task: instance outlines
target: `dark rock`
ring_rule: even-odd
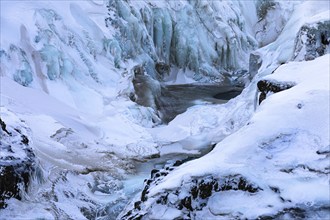
[[[201,183],[199,186],[199,196],[203,199],[205,199],[211,196],[212,194],[213,187],[212,182],[207,182],[209,183]]]
[[[198,193],[199,191],[197,187],[198,186],[194,186],[193,188],[192,186],[191,192],[190,192],[194,200],[195,199],[198,197]]]
[[[0,121],[1,129],[9,135],[11,135],[11,133],[7,131],[6,126],[7,125],[3,122],[1,118],[0,117]]]
[[[180,204],[184,207],[191,211],[193,211],[193,209],[191,204],[192,200],[191,202],[191,197],[187,197],[185,198],[182,200],[181,200]]]
[[[172,165],[175,166],[181,166],[179,165],[183,164],[183,162],[179,160],[178,160]]]
[[[295,85],[291,83],[281,82],[276,82],[268,80],[260,80],[257,84],[259,91],[264,92],[271,92],[275,93],[280,92],[291,88]]]
[[[156,203],[159,204],[166,205],[168,201],[168,195],[164,195],[166,196],[162,196],[158,199],[157,199]]]
[[[155,174],[159,172],[159,170],[157,169],[153,169],[151,172],[151,178],[154,178]]]
[[[150,186],[145,186],[141,194],[141,201],[143,202],[147,200],[147,195],[149,187]]]
[[[315,152],[320,155],[325,155],[326,154],[330,155],[330,150],[325,150],[323,151],[319,150]]]
[[[25,135],[21,135],[22,141],[23,144],[28,145],[29,144],[29,140],[28,139]]]
[[[262,189],[250,181],[240,174],[225,176],[219,179],[217,179],[212,176],[197,177],[192,179],[182,187],[171,190],[167,190],[160,192],[152,198],[148,198],[149,189],[158,184],[168,173],[169,170],[167,166],[165,169],[155,170],[152,171],[151,179],[145,182],[146,184],[141,194],[141,199],[132,204],[132,209],[127,210],[121,219],[134,219],[141,216],[141,212],[145,216],[153,205],[150,206],[149,202],[151,201],[155,204],[159,204],[167,207],[176,209],[181,211],[181,217],[188,218],[188,216],[194,216],[195,211],[199,211],[208,206],[208,200],[214,193],[218,193],[219,191],[238,190],[250,193],[255,193]],[[180,161],[176,161],[173,165],[177,165],[183,163]],[[149,205],[142,206],[142,204],[147,204]]]
[[[170,71],[170,65],[167,64],[163,62],[157,62],[155,66],[156,71],[158,72],[161,77],[163,77],[165,75],[169,75]]]
[[[280,189],[278,187],[274,187],[270,186],[270,189],[274,192],[279,194],[280,193]]]
[[[220,181],[219,186],[221,189],[221,191],[233,190],[237,190],[244,191],[251,193],[255,193],[262,189],[251,183],[245,178],[242,176],[238,174],[236,175],[235,175],[224,177],[224,181]]]
[[[87,219],[95,219],[96,217],[96,210],[94,210],[90,207],[82,207],[81,206],[80,211]]]
[[[0,118],[1,128],[0,135],[1,133],[0,151],[7,156],[0,157],[0,209],[6,207],[6,200],[12,198],[21,199],[21,190],[27,190],[28,184],[29,186],[31,176],[34,175],[36,168],[36,162],[35,155],[29,145],[29,140],[25,133],[26,129],[22,128],[23,129],[17,128],[21,125],[15,125],[16,127],[14,129],[12,125],[7,126],[5,122]]]
[[[141,203],[143,202],[140,201],[138,201],[134,203],[134,208],[140,210],[141,210]]]
[[[169,173],[167,172],[160,172],[160,173],[161,176],[165,176]]]
[[[138,65],[133,68],[133,72],[134,76],[132,82],[134,87],[135,95],[135,99],[137,104],[147,107],[151,107],[156,110],[157,108],[156,102],[161,93],[161,89],[160,85],[158,81],[153,79],[151,76],[149,76],[142,65]]]
[[[261,93],[259,97],[259,103],[260,105],[262,101],[266,99],[268,93],[275,93],[279,92],[292,88],[295,84],[287,82],[279,82],[267,80],[260,80],[257,84],[257,86],[259,90]]]
[[[267,95],[265,92],[261,92],[259,96],[259,104],[260,106],[261,102],[265,100]]]

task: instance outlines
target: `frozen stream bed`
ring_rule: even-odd
[[[205,105],[222,104],[235,97],[241,93],[242,88],[233,86],[222,86],[211,84],[184,84],[180,85],[168,85],[162,89],[161,104],[161,111],[163,114],[163,120],[167,123],[178,115],[187,110],[187,108],[197,105]],[[135,195],[143,189],[144,182],[149,179],[153,170],[158,170],[163,169],[166,167],[170,168],[177,163],[182,163],[201,157],[211,150],[215,146],[207,142],[203,142],[202,147],[200,142],[192,140],[191,139],[189,149],[185,149],[181,142],[174,142],[163,145],[160,150],[160,157],[148,159],[144,161],[135,162],[135,173],[126,177],[123,190],[127,197],[127,202],[131,200]],[[114,218],[121,211],[118,209],[114,211]]]

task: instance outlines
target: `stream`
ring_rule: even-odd
[[[167,85],[162,88],[162,94],[159,101],[160,112],[162,113],[162,119],[164,123],[167,123],[174,119],[177,115],[182,113],[186,111],[190,107],[195,105],[206,104],[221,104],[225,103],[229,100],[239,95],[242,91],[243,87],[238,87],[226,85],[227,86],[221,86],[214,84],[184,84],[180,85]]]

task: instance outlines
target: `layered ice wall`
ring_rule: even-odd
[[[245,10],[250,10],[249,20],[252,24],[256,22],[256,15],[254,2],[226,1],[140,1],[130,1],[110,0],[108,6],[108,17],[106,21],[108,27],[115,28],[118,32],[112,43],[119,46],[122,51],[122,59],[137,58],[141,60],[145,65],[149,74],[155,77],[154,65],[158,62],[163,62],[184,69],[188,69],[194,72],[192,78],[197,81],[223,81],[222,74],[247,69],[248,57],[249,52],[257,46],[250,24],[246,24],[246,19],[243,12]]]
[[[54,80],[71,75],[80,78],[79,74],[90,77],[97,82],[107,80],[118,80],[118,76],[108,76],[112,73],[105,74],[106,70],[110,71],[111,68],[124,69],[128,67],[127,60],[133,60],[137,63],[144,63],[149,75],[157,79],[156,62],[163,62],[172,66],[193,71],[189,76],[197,81],[223,81],[223,74],[247,69],[249,52],[258,46],[254,36],[253,26],[257,21],[255,5],[253,1],[160,1],[133,1],[111,0],[98,4],[92,1],[79,2],[70,1],[59,4],[55,2],[47,3],[42,1],[18,2],[12,7],[15,2],[2,2],[2,8],[1,21],[2,29],[6,29],[8,33],[2,33],[1,52],[1,64],[2,74],[10,75],[14,80],[23,85],[37,85],[47,91],[44,79]]]

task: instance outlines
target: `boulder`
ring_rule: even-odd
[[[262,101],[266,99],[267,95],[268,94],[270,94],[280,92],[291,88],[295,85],[293,83],[287,82],[279,82],[267,80],[260,80],[257,84],[258,90],[261,92],[259,96],[259,105],[260,105]]]

